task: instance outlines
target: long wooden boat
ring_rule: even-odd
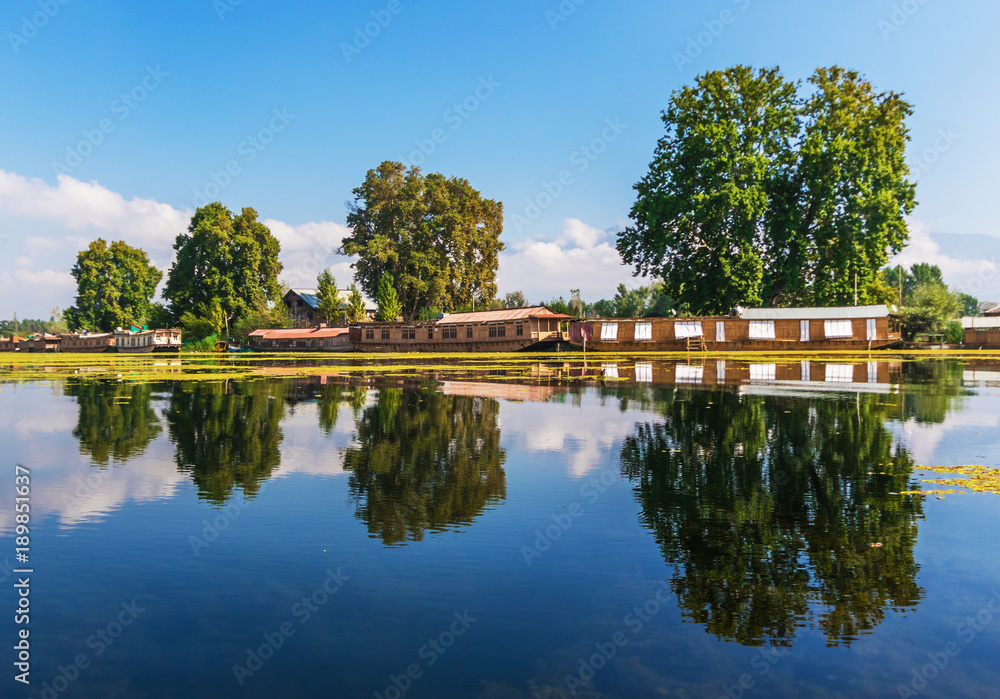
[[[110,333],[65,333],[61,335],[60,352],[80,352],[91,353],[104,352],[115,346],[114,336]]]
[[[136,331],[119,329],[114,332],[115,347],[119,353],[141,353],[171,351],[180,351],[182,336],[182,329],[144,329]]]
[[[586,319],[574,322],[570,327],[570,342],[579,347],[600,352],[632,352],[701,350],[714,351],[819,351],[872,350],[891,346],[901,341],[898,325],[884,305],[850,307],[820,308],[745,309],[741,315],[702,317],[638,318],[627,319],[611,318]]]
[[[366,352],[490,352],[543,351],[569,341],[569,335],[562,327],[571,320],[571,316],[556,313],[544,306],[477,312],[444,314],[432,321],[378,323],[365,323],[349,327],[349,340],[356,350]]]

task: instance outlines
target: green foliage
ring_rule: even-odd
[[[366,321],[366,309],[364,299],[356,284],[352,284],[350,288],[350,293],[347,300],[347,314],[349,323],[358,323]]]
[[[378,285],[378,289],[377,300],[378,308],[376,316],[376,320],[382,322],[390,322],[395,320],[401,313],[402,307],[394,285],[392,274],[386,273],[382,277]]]
[[[162,427],[156,411],[151,404],[155,386],[147,383],[126,383],[94,381],[75,383],[71,382],[65,383],[65,395],[75,397],[79,408],[77,424],[72,435],[78,439],[81,453],[88,454],[95,465],[106,466],[112,461],[123,462],[141,455],[152,441],[161,433]]]
[[[916,288],[911,304],[903,309],[903,333],[905,338],[911,340],[917,335],[926,333],[941,334],[945,332],[948,321],[955,319],[962,309],[958,297],[942,284],[930,283]]]
[[[665,284],[658,282],[652,285],[639,287],[631,290],[627,289],[624,284],[619,284],[616,295],[610,300],[604,299],[596,302],[592,305],[581,304],[585,315],[590,315],[609,318],[614,317],[622,318],[643,317],[648,315],[661,316],[671,315],[675,306],[673,299],[665,293]]]
[[[169,328],[173,326],[173,319],[168,308],[164,305],[160,303],[151,303],[148,311],[146,315],[144,324],[153,329],[160,328]]]
[[[216,343],[220,341],[219,335],[213,334],[202,338],[185,342],[180,350],[183,352],[213,352]]]
[[[421,309],[418,315],[418,320],[423,321],[427,321],[434,320],[442,313],[441,309],[434,307],[430,308]]]
[[[345,315],[342,301],[339,296],[335,279],[329,269],[324,269],[317,277],[317,297],[319,304],[317,311],[321,320],[332,325],[339,325]]]
[[[434,173],[424,176],[417,167],[408,169],[401,163],[388,161],[368,172],[364,183],[354,191],[347,222],[352,234],[343,240],[342,253],[360,258],[353,264],[361,289],[371,297],[376,297],[381,279],[387,274],[392,275],[399,298],[401,315],[412,320],[422,308],[435,307],[453,308],[474,303],[482,309],[496,296],[495,276],[503,244],[499,241],[503,220],[502,203],[482,197],[466,180]]]
[[[227,319],[220,303],[216,301],[206,307],[197,308],[198,312],[186,311],[181,316],[181,325],[185,339],[200,340],[211,335],[222,335],[227,325]]]
[[[810,78],[811,94],[798,95],[799,85],[784,78],[778,69],[755,70],[740,66],[699,76],[695,85],[675,92],[662,118],[668,134],[659,140],[648,174],[636,185],[638,196],[630,214],[636,224],[620,234],[617,247],[626,263],[635,265],[640,274],[663,277],[665,292],[684,310],[698,314],[726,313],[736,305],[827,305],[852,302],[857,277],[860,303],[873,301],[879,272],[891,253],[899,252],[908,237],[904,217],[914,208],[914,185],[908,182],[904,153],[909,134],[904,122],[912,108],[896,93],[878,93],[856,73],[838,68],[820,69]]]
[[[77,285],[76,304],[65,312],[68,324],[73,330],[86,329],[107,332],[139,322],[150,311],[150,301],[163,274],[151,264],[145,252],[120,241],[111,242],[110,248],[103,239],[96,239],[84,250],[78,253],[77,260],[71,271]]]
[[[264,303],[251,310],[248,314],[234,322],[231,327],[231,338],[244,345],[249,342],[249,334],[257,329],[290,328],[294,325],[292,316],[287,306],[281,302],[269,307]]]
[[[506,294],[503,300],[504,308],[509,309],[523,308],[528,306],[529,304],[523,291],[519,290]]]
[[[955,292],[961,308],[960,312],[962,316],[967,316],[974,317],[983,315],[980,303],[978,299],[964,292]]]
[[[964,340],[964,330],[960,321],[950,320],[945,326],[945,342],[951,344],[961,344]]]
[[[193,216],[187,232],[177,236],[173,247],[177,252],[177,261],[172,265],[163,294],[170,302],[173,315],[178,318],[196,308],[208,309],[217,304],[221,310],[225,329],[233,319],[243,317],[263,303],[279,302],[281,289],[276,277],[283,267],[279,260],[280,244],[267,227],[257,220],[257,211],[245,207],[237,217],[219,203],[212,203],[197,210]]]

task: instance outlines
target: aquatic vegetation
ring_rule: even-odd
[[[941,496],[949,494],[991,493],[1000,495],[1000,468],[977,465],[966,465],[962,466],[944,466],[926,467],[919,470],[943,474],[953,474],[962,478],[921,480],[924,483],[952,487],[949,489],[906,491],[900,494],[931,494]],[[956,490],[961,488],[966,490]]]

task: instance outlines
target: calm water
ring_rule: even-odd
[[[254,380],[137,382],[73,377],[0,385],[0,438],[9,475],[0,500],[0,564],[3,648],[14,643],[14,465],[31,469],[31,689],[16,684],[6,650],[2,696],[125,697],[653,697],[1000,696],[1000,495],[899,495],[921,487],[924,465],[999,464],[1000,365],[947,362],[689,364],[623,360],[588,365],[554,362],[520,368],[524,386],[499,371],[454,382],[434,375],[376,380],[325,376]]]

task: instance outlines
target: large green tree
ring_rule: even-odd
[[[170,303],[175,319],[188,310],[204,315],[217,303],[223,311],[227,328],[234,319],[242,317],[269,302],[276,303],[280,298],[282,290],[276,278],[283,268],[279,260],[280,244],[267,227],[257,220],[257,211],[245,207],[237,217],[218,202],[197,209],[186,233],[179,234],[174,243],[177,259],[170,269],[163,295]]]
[[[151,264],[146,253],[121,241],[112,242],[110,246],[102,239],[97,239],[79,254],[71,272],[77,283],[77,294],[74,306],[66,310],[65,315],[71,329],[88,329],[109,332],[118,327],[123,327],[139,322],[151,309],[150,301],[163,274]]]
[[[333,323],[338,321],[344,316],[343,303],[339,296],[334,277],[329,269],[325,269],[317,276],[317,297],[319,304],[318,309],[319,317],[328,323]]]
[[[434,173],[424,176],[417,167],[407,169],[402,163],[388,161],[368,172],[364,183],[353,191],[354,201],[349,204],[348,225],[352,232],[342,243],[342,254],[359,257],[354,266],[360,288],[370,297],[377,297],[379,282],[385,273],[392,274],[404,317],[412,319],[423,309],[434,307],[449,309],[474,304],[484,307],[494,299],[497,290],[495,282],[503,221],[502,203],[482,197],[466,180]]]
[[[658,143],[648,173],[635,187],[639,194],[630,214],[635,223],[620,234],[617,246],[625,262],[635,266],[639,274],[663,277],[665,292],[684,310],[697,313],[722,313],[737,305],[827,305],[852,302],[857,281],[859,303],[874,301],[880,287],[880,270],[908,239],[904,216],[914,210],[914,189],[904,160],[908,131],[904,123],[912,108],[896,93],[879,93],[857,73],[836,67],[816,70],[803,94],[802,84],[787,80],[778,69],[755,69],[741,66],[706,74],[673,95],[662,117],[667,133]]]

